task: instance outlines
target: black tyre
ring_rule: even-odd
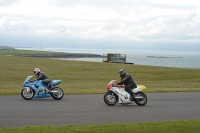
[[[144,106],[147,102],[147,100],[148,100],[146,95],[142,92],[139,92],[135,94],[135,103],[140,106]]]
[[[57,93],[54,92],[50,92],[50,94],[54,100],[61,100],[63,98],[64,94],[63,90],[62,89],[58,87],[53,87],[55,88],[51,91],[57,91]]]
[[[112,106],[114,106],[117,102],[117,95],[115,93],[111,92],[107,92],[104,96],[104,101],[107,105]]]
[[[29,93],[28,94],[27,89],[23,88],[25,89],[22,89],[21,94],[22,98],[26,99],[24,100],[29,100],[33,99],[34,95],[35,95],[35,91],[34,91],[30,89]]]

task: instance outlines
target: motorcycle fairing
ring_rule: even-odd
[[[111,80],[107,86],[107,91],[109,91],[112,87],[113,84],[116,83],[116,80]]]
[[[61,80],[53,80],[50,84],[54,86],[57,85],[63,81]]]
[[[24,82],[23,85],[25,90],[26,89],[28,93],[30,91],[30,89],[34,91],[35,93],[34,99],[35,98],[43,98],[50,97],[50,94],[45,93],[44,90],[46,88],[46,84],[43,84],[45,83],[41,80],[39,80],[32,82],[30,82],[30,78],[32,78],[32,76],[28,76]]]
[[[50,97],[50,94],[43,92],[42,93],[38,92],[40,94],[35,95],[37,94],[35,94],[34,98],[41,98]]]
[[[143,85],[138,85],[137,88],[132,89],[133,93],[141,92],[142,91],[146,89],[147,88]]]
[[[25,81],[24,80],[23,86],[27,86],[25,85],[28,84],[30,80],[31,77],[32,79],[32,76],[28,76]]]
[[[118,86],[119,87],[111,87],[111,91],[113,91],[117,96],[118,94],[119,99],[118,97],[118,103],[130,103],[130,94],[125,91],[125,89]],[[137,88],[132,89],[133,93],[137,93],[142,91],[146,89],[147,88],[143,85],[138,85]]]
[[[112,87],[111,91],[112,90],[117,96],[118,94],[118,103],[130,103],[130,94],[125,91],[124,89],[120,88],[120,89],[117,87]]]
[[[147,88],[143,85],[139,85],[139,87],[142,91],[146,89]]]
[[[50,94],[45,93],[44,90],[45,89],[47,85],[45,84],[44,83],[42,80],[39,80],[34,82],[36,85],[37,86],[39,86],[34,88],[35,92],[35,94],[34,98],[43,98],[50,97]]]

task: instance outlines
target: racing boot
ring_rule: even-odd
[[[48,84],[46,88],[45,87],[45,92],[48,93],[53,89],[53,86],[49,84]]]
[[[130,97],[130,101],[134,101],[131,95]]]
[[[49,83],[48,88],[50,91],[53,90],[53,85],[50,85]]]
[[[133,92],[130,97],[130,101],[134,101],[135,99]]]

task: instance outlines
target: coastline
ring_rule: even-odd
[[[0,55],[9,56],[17,56],[28,57],[45,58],[99,58],[103,57],[103,56],[99,54],[85,53],[69,53],[63,52],[47,51],[42,51],[30,50],[26,50],[10,49],[0,49]]]
[[[94,54],[80,53],[67,53],[63,54],[59,54],[47,55],[23,55],[23,57],[30,57],[45,58],[99,58],[104,57],[102,55]]]
[[[200,53],[177,52],[171,51],[173,52],[167,51],[167,52],[147,51],[120,51],[111,50],[113,51],[108,50],[90,49],[69,49],[63,48],[57,49],[43,48],[39,49],[27,48],[17,48],[14,50],[4,50],[0,49],[0,55],[15,56],[27,57],[44,58],[51,58],[65,60],[89,61],[92,62],[102,62],[105,53],[117,53],[126,54],[127,58],[126,62],[134,62],[134,64],[152,66],[172,67],[179,68],[195,68],[199,69],[200,67]]]

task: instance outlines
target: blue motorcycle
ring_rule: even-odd
[[[61,83],[63,81],[59,80],[54,80],[49,84],[53,87],[52,88],[50,91],[46,91],[47,85],[42,82],[44,81],[40,80],[34,81],[29,80],[33,77],[32,76],[28,76],[24,82],[23,84],[23,88],[21,92],[21,96],[26,100],[30,100],[34,98],[44,98],[51,97],[56,100],[59,100],[63,98],[64,94],[63,90],[61,88],[57,87],[54,87],[57,85]]]

